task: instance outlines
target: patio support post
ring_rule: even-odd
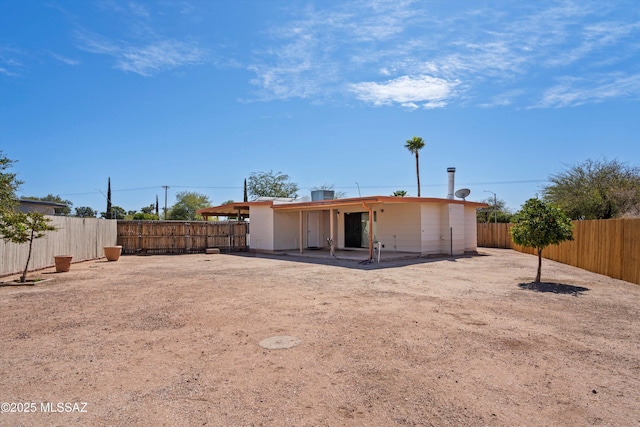
[[[373,237],[374,231],[373,222],[374,218],[373,217],[373,213],[372,209],[363,202],[362,204],[364,208],[368,210],[369,216],[369,260],[373,260],[373,251],[374,253],[373,246]]]
[[[303,252],[303,212],[301,209],[299,212],[299,253],[302,254]]]
[[[334,209],[330,209],[330,242],[329,240],[330,248],[330,255],[334,257],[334,247],[335,243],[334,238],[334,227],[335,215],[335,211]]]

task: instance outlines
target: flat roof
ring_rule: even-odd
[[[486,203],[452,199],[440,198],[410,197],[392,196],[370,196],[364,197],[309,201],[294,202],[283,202],[279,203],[273,200],[245,202],[236,202],[223,205],[205,208],[195,211],[202,216],[236,216],[239,214],[248,217],[251,206],[268,206],[275,210],[318,210],[324,208],[336,208],[344,206],[351,206],[369,203],[399,204],[416,203],[460,204],[477,208],[488,207]]]

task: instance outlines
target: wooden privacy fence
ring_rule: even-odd
[[[248,249],[247,239],[248,229],[248,223],[234,221],[216,222],[194,221],[189,222],[181,221],[151,221],[119,220],[117,230],[117,244],[122,246],[122,254],[164,254],[203,253],[208,248],[219,248],[222,252],[244,251]]]
[[[640,285],[640,218],[628,219],[594,220],[574,221],[573,241],[564,242],[558,245],[551,245],[543,250],[543,257],[594,272]],[[513,224],[505,224],[483,223],[478,225],[478,247],[511,248],[526,253],[535,254],[535,249],[522,247],[512,242],[509,230]]]
[[[92,218],[84,218],[57,216],[46,216],[51,220],[50,224],[56,227],[57,231],[48,231],[44,237],[34,240],[32,255],[29,265],[29,270],[36,270],[54,265],[54,255],[72,255],[74,262],[104,257],[103,247],[116,244],[116,233],[117,225],[115,220],[108,220]],[[7,275],[21,272],[24,268],[28,254],[28,244],[17,245],[0,240],[0,275]]]

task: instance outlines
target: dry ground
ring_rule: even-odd
[[[125,256],[115,263],[102,260],[74,264],[68,273],[35,272],[31,274],[53,279],[32,287],[0,287],[0,400],[4,402],[35,402],[35,413],[0,413],[0,425],[167,426],[361,426],[419,425],[450,426],[636,426],[640,424],[640,286],[544,260],[542,287],[526,287],[535,274],[536,257],[507,250],[482,249],[480,256],[433,260],[396,261],[366,266],[353,262],[322,263],[288,257],[259,257],[243,255]],[[269,350],[258,345],[263,339],[281,335],[298,337],[302,343],[289,349]],[[47,401],[55,409],[58,403],[78,403],[87,412],[45,412]]]

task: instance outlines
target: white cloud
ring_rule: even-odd
[[[460,82],[454,81],[449,81],[439,78],[428,76],[413,77],[403,76],[398,78],[381,83],[369,82],[356,83],[350,85],[350,90],[354,92],[359,99],[377,106],[398,104],[406,108],[415,109],[421,106],[424,108],[437,108],[445,106],[448,100],[455,96],[454,89]]]

